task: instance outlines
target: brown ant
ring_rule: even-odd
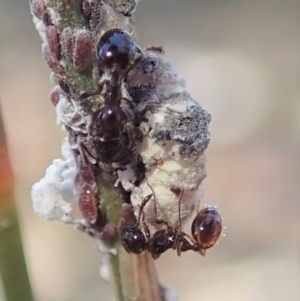
[[[141,204],[136,224],[132,226],[126,226],[121,229],[121,242],[125,249],[130,253],[139,254],[145,250],[149,251],[154,259],[156,259],[163,253],[169,249],[176,249],[179,257],[182,251],[183,252],[190,250],[198,252],[203,256],[206,254],[206,250],[214,245],[220,236],[222,229],[222,220],[220,215],[214,207],[210,206],[199,211],[194,219],[191,229],[192,237],[181,231],[181,215],[180,208],[183,192],[181,189],[178,212],[179,210],[179,225],[174,228],[168,225],[168,223],[161,219],[157,219],[157,211],[155,199],[155,195],[151,186],[148,184],[153,193],[145,197]],[[166,225],[166,229],[159,230],[150,238],[150,232],[145,220],[143,209],[152,197],[154,197],[154,210],[153,215],[157,224],[162,224]],[[142,231],[138,228],[142,217],[142,222],[145,236]]]
[[[143,56],[141,49],[135,43],[131,35],[122,29],[114,28],[105,32],[100,39],[97,45],[97,69],[98,75],[96,76],[97,92],[93,95],[101,93],[105,86],[104,97],[104,106],[95,112],[94,111],[89,129],[90,146],[83,145],[83,149],[94,159],[104,163],[119,162],[133,153],[135,149],[135,144],[133,136],[133,125],[126,111],[121,106],[121,100],[124,100],[132,107],[131,101],[123,97],[121,90],[122,83],[130,70],[131,70],[142,60]],[[100,82],[98,78],[106,72],[110,78]],[[92,95],[83,94],[82,97],[87,97]]]

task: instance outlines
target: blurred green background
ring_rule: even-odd
[[[208,157],[206,187],[206,193],[202,203],[217,205],[223,216],[226,236],[203,258],[191,252],[183,254],[179,259],[174,252],[169,251],[156,262],[161,281],[175,287],[183,301],[230,301],[234,300],[251,301],[298,301],[300,297],[300,272],[299,268],[300,240],[300,88],[299,84],[300,56],[300,0],[254,0],[250,1],[218,0],[142,0],[134,17],[140,45],[164,45],[170,59],[185,78],[188,91],[212,114],[211,133],[211,143],[207,152]],[[52,85],[49,79],[49,71],[41,55],[41,42],[32,22],[27,0],[0,0],[0,78],[2,107],[7,129],[13,167],[17,178],[16,192],[22,227],[25,249],[34,290],[38,301],[113,300],[111,286],[99,278],[100,255],[90,239],[66,226],[49,222],[43,222],[33,213],[30,198],[30,186],[44,175],[45,169],[54,158],[60,157],[60,143],[64,135],[55,123],[56,117],[48,98]]]

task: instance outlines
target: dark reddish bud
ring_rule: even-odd
[[[42,19],[43,15],[46,11],[46,7],[44,1],[45,0],[31,0],[30,2],[33,14],[34,14],[37,18]]]
[[[59,101],[61,92],[61,90],[59,86],[55,86],[50,93],[50,100],[53,106],[55,107]]]
[[[61,44],[62,52],[63,55],[68,61],[73,63],[74,44],[74,34],[73,30],[69,27],[66,27],[63,31],[60,36],[60,40]]]
[[[56,74],[63,76],[65,72],[64,73],[64,69],[62,66],[54,53],[50,51],[50,49],[48,45],[44,43],[42,46],[42,52],[45,59],[50,69]]]
[[[76,34],[75,39],[75,43],[73,60],[73,64],[77,71],[82,71],[87,68],[90,62],[92,54],[93,44],[92,38],[88,30],[80,29]]]
[[[81,187],[81,190],[79,194],[79,199],[78,203],[80,211],[85,219],[91,224],[95,224],[98,216],[97,200],[92,190],[90,190],[89,186],[84,186],[86,187]]]
[[[53,24],[52,23],[51,17],[48,11],[45,11],[45,12],[42,17],[42,20],[45,26],[49,26]]]
[[[85,165],[82,163],[80,163],[79,173],[77,178],[76,183],[78,187],[82,187],[86,185],[87,183],[95,189],[93,190],[97,190],[96,180],[92,170],[91,166],[87,165]]]
[[[123,202],[121,209],[121,217],[126,224],[133,224],[137,221],[136,220],[133,209],[132,205],[124,203]]]
[[[103,226],[99,235],[99,238],[106,243],[112,243],[118,236],[118,230],[116,226],[112,223],[110,222],[111,223],[107,223]]]
[[[91,166],[87,165],[81,165],[79,171],[76,181],[76,187],[79,198],[78,201],[79,208],[84,218],[91,224],[95,224],[98,218],[99,209],[98,206],[98,201],[96,197],[97,189],[96,181],[92,171]]]
[[[51,53],[53,53],[59,61],[61,58],[60,48],[59,37],[58,32],[56,26],[52,25],[51,25],[46,28],[46,39],[48,43]]]

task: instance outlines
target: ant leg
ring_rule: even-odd
[[[180,256],[181,254],[182,249],[184,241],[183,243],[182,239],[177,245],[176,250],[177,248],[177,255]]]
[[[145,215],[143,212],[143,216],[142,220],[143,228],[148,242],[150,239],[150,231],[145,221]]]
[[[133,153],[135,150],[135,142],[133,129],[134,127],[128,118],[128,117],[124,111],[122,110],[119,111],[120,117],[124,120],[126,120],[126,133],[128,134],[129,144],[129,149],[134,148]]]
[[[132,111],[135,111],[136,108],[135,107],[132,100],[128,99],[129,98],[123,97],[121,96],[120,100],[119,98],[120,104],[123,99],[128,105]]]
[[[191,246],[191,243],[184,237],[187,236],[184,232],[181,231],[182,227],[181,216],[181,203],[183,192],[185,190],[181,189],[181,193],[180,195],[178,211],[179,217],[179,224],[175,229],[176,236],[174,240],[174,244],[173,249],[176,249],[177,251],[177,255],[180,256],[182,251],[184,250],[183,246]],[[194,241],[193,239],[192,241]]]
[[[98,93],[97,94],[101,93],[105,85],[109,85],[110,83],[111,82],[107,79],[104,80],[104,81],[98,84],[97,91]]]
[[[200,206],[200,202],[199,200],[196,211],[196,216],[197,214],[200,210],[199,211]]]
[[[91,164],[96,164],[97,160],[96,156],[93,154],[93,150],[82,142],[80,144],[79,150],[82,156],[84,164],[86,165]]]
[[[89,132],[91,132],[95,123],[96,123],[97,118],[98,119],[101,112],[104,108],[104,107],[101,108],[95,111],[92,115],[92,116],[89,126]]]
[[[66,76],[64,76],[56,74],[55,76],[54,74],[54,79],[55,81],[59,86],[62,92],[68,97],[70,97],[76,100],[78,99],[75,86],[68,81],[67,80]]]
[[[181,215],[181,206],[182,198],[184,190],[182,187],[181,191],[178,208],[179,218],[179,227],[178,229],[180,233],[181,231],[182,226]]]
[[[200,254],[200,255],[205,256],[206,254],[206,250],[200,247],[198,251]]]
[[[56,74],[55,73],[54,78],[61,89],[67,96],[69,96],[74,99],[77,100],[83,99],[97,94],[97,92],[90,94],[85,93],[81,94],[79,94],[78,96],[76,87],[69,81],[68,82],[66,76]]]
[[[176,245],[177,255],[180,256],[181,254],[181,252],[185,252],[191,250],[198,251],[198,246],[195,244],[193,244],[185,238],[185,233],[181,233],[180,242]]]
[[[176,236],[175,240],[174,245],[179,245],[176,242],[180,241],[182,238],[182,234],[185,234],[180,230],[182,229],[181,214],[181,203],[184,190],[185,189],[181,189],[181,191],[178,204],[179,223],[179,225],[175,227]]]
[[[122,100],[125,100],[128,105],[129,105],[131,110],[134,111],[135,111],[135,107],[133,103],[134,102],[128,99],[129,98],[121,97],[120,99],[120,103]]]
[[[200,255],[205,256],[206,254],[206,250],[198,243],[189,235],[183,232],[181,232],[182,237],[182,241],[183,243],[180,251],[185,251],[192,250],[196,252],[200,253]],[[186,236],[189,240],[189,241],[185,238]]]
[[[104,85],[106,85],[110,83],[110,82],[107,78],[106,80],[102,81],[104,82],[98,83],[96,91],[92,93],[87,93],[85,92],[79,95],[79,99],[84,99],[92,96],[99,95],[102,91],[104,87]]]
[[[134,153],[136,149],[135,146],[134,132],[133,129],[134,127],[132,123],[129,119],[125,112],[122,110],[120,110],[120,114],[123,119],[126,120],[126,133],[128,134],[129,144],[129,148],[132,149],[132,153]]]
[[[143,110],[139,110],[137,111],[143,112],[148,106],[149,105],[158,105],[159,103],[160,102],[151,101],[147,101],[143,103],[136,104],[136,107],[134,106],[133,101],[130,100],[126,98],[122,97],[121,100],[125,100],[128,104],[130,107],[132,111],[136,111],[137,108],[139,108],[139,106],[143,104],[145,106],[141,109]]]
[[[153,216],[154,214],[155,222],[158,224],[163,224],[167,226],[168,230],[171,230],[172,228],[167,222],[161,219],[158,219],[157,216],[157,212],[156,199],[154,191],[152,187],[148,182],[147,184],[152,191],[154,197],[153,202],[154,200]]]
[[[137,222],[136,226],[139,226],[140,221],[141,217],[142,213],[143,214],[143,218],[142,220],[144,223],[144,215],[143,211],[145,206],[149,201],[153,195],[151,194],[147,196],[143,199],[143,200],[140,206],[139,213],[137,220]]]
[[[131,154],[135,153],[136,149],[134,136],[133,129],[133,128],[130,122],[127,121],[126,125],[127,135],[128,133],[129,145],[129,149],[132,149]]]
[[[191,242],[195,243],[194,239],[188,234],[184,232],[181,232],[183,236],[183,237],[187,237]]]

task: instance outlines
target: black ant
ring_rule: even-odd
[[[121,235],[121,242],[125,249],[130,253],[139,254],[145,250],[149,251],[154,259],[156,259],[163,253],[169,249],[176,249],[179,257],[182,251],[183,252],[190,250],[198,252],[203,256],[206,254],[206,250],[214,245],[220,236],[222,229],[222,220],[220,215],[214,207],[210,206],[199,211],[193,221],[191,229],[192,237],[181,231],[181,217],[180,208],[183,192],[181,189],[179,204],[179,225],[174,228],[168,225],[168,223],[163,220],[157,218],[157,211],[155,199],[155,195],[151,186],[148,184],[153,193],[145,197],[141,204],[136,224],[132,226],[126,226],[122,228]],[[151,238],[149,229],[145,221],[143,210],[148,201],[154,196],[154,210],[153,215],[157,224],[164,224],[168,228],[157,231]],[[138,228],[142,217],[142,223],[145,234]]]
[[[94,111],[89,129],[90,142],[90,146],[83,145],[83,149],[94,159],[104,163],[119,162],[133,153],[135,149],[135,144],[133,136],[133,125],[126,111],[121,108],[121,100],[125,100],[132,107],[132,102],[122,96],[121,86],[127,74],[131,70],[142,60],[143,56],[141,49],[135,43],[131,35],[122,29],[115,28],[105,32],[100,39],[97,45],[97,71],[98,73],[96,77],[97,91],[94,95],[102,92],[105,86],[104,97],[104,106],[95,112]],[[101,83],[98,78],[105,73],[110,76]],[[84,94],[83,97],[92,96]]]

